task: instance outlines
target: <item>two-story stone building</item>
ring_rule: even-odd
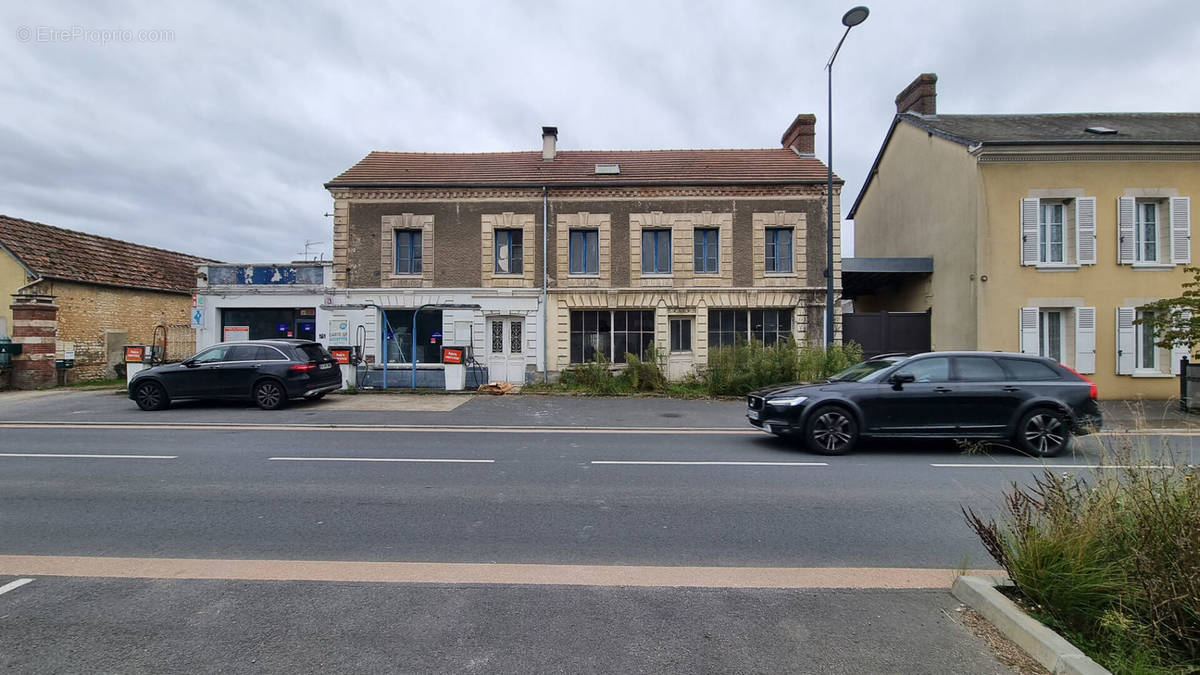
[[[540,371],[552,374],[600,355],[621,364],[627,352],[642,356],[651,344],[667,356],[672,377],[680,377],[705,361],[709,347],[744,338],[771,342],[793,336],[802,341],[822,338],[825,291],[825,165],[813,156],[813,115],[799,115],[783,136],[781,148],[737,150],[559,151],[555,127],[543,128],[543,151],[465,154],[374,152],[325,185],[334,199],[334,285],[348,308],[340,315],[367,327],[367,354],[396,368],[411,364],[412,326],[415,322],[418,365],[436,362],[441,344],[469,344],[492,378],[522,383]],[[433,304],[414,321],[414,309]],[[834,223],[834,251],[838,250],[838,223]]]

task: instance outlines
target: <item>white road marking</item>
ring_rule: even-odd
[[[1163,469],[1174,467],[1162,465],[1123,465],[1079,464],[1035,464],[1031,463],[1013,464],[999,464],[981,463],[977,464],[959,463],[946,463],[942,464],[934,463],[929,466],[941,468],[1024,468],[1073,469],[1126,469],[1130,468]]]
[[[25,585],[33,581],[33,578],[21,578],[4,585],[0,587],[0,595],[1,595]]]
[[[152,455],[135,455],[113,454],[71,454],[49,453],[0,453],[0,457],[44,458],[93,458],[116,459],[176,459],[178,456]]]
[[[270,457],[269,461],[315,461],[338,462],[397,462],[420,463],[494,463],[495,459],[467,459],[445,458],[359,458],[337,457]]]
[[[760,435],[766,433],[759,429],[745,428],[645,427],[603,427],[477,426],[414,425],[297,424],[240,424],[218,423],[87,423],[65,422],[0,422],[0,428],[39,429],[90,429],[113,430],[190,431],[223,430],[332,432],[355,431],[359,432],[458,433],[558,434],[685,435]]]
[[[829,466],[824,462],[770,462],[762,461],[758,462],[750,461],[654,461],[632,460],[593,460],[590,464],[615,465],[671,465],[694,466],[816,466]]]

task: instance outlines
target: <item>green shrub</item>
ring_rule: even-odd
[[[1169,669],[1173,672],[1200,672],[1200,477],[1193,466],[1133,463],[1121,469],[1102,469],[1087,477],[1046,471],[1026,488],[1014,484],[1006,494],[1000,522],[982,519],[969,508],[963,513],[991,555],[1006,571],[1023,598],[1065,633],[1081,637],[1081,648],[1094,651],[1092,657],[1116,670]]]
[[[625,353],[627,365],[623,375],[628,378],[631,387],[634,391],[653,392],[665,392],[667,387],[667,378],[664,371],[665,361],[652,344],[645,351],[643,360],[631,353]]]
[[[708,363],[702,375],[709,394],[715,396],[740,396],[756,389],[774,384],[794,382],[818,382],[862,360],[862,349],[854,343],[847,345],[832,345],[827,351],[824,347],[808,345],[799,348],[793,338],[768,346],[753,340],[749,342],[739,340],[734,345],[710,349]]]

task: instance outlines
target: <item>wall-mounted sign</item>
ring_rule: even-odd
[[[277,326],[277,332],[285,332],[289,330],[289,324],[285,323],[278,323]]]
[[[126,363],[141,363],[144,359],[144,346],[130,346],[126,345],[124,349],[125,357],[124,359]]]
[[[249,326],[225,326],[224,331],[223,340],[227,342],[238,341],[244,341],[249,340]]]
[[[350,337],[349,324],[348,320],[342,319],[334,319],[329,322],[328,344],[333,345],[346,345],[350,344]]]

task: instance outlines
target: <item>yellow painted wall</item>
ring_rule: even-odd
[[[900,293],[856,301],[856,310],[924,311],[932,307],[931,336],[934,350],[974,349],[976,345],[976,300],[971,279],[976,272],[976,251],[979,244],[974,225],[979,211],[979,177],[974,159],[960,146],[905,123],[899,123],[894,132],[855,218],[855,257],[933,257],[934,269],[932,278]]]
[[[1189,277],[1179,264],[1168,270],[1136,270],[1128,265],[1117,265],[1117,198],[1132,190],[1174,191],[1177,196],[1193,196],[1193,230],[1197,216],[1194,210],[1200,196],[1200,164],[1183,162],[1070,161],[1066,162],[982,163],[985,217],[981,221],[981,236],[987,245],[981,251],[979,273],[989,279],[978,283],[979,349],[1020,350],[1019,309],[1024,306],[1050,306],[1055,298],[1064,299],[1063,306],[1096,306],[1096,374],[1088,376],[1098,383],[1101,398],[1166,398],[1179,395],[1177,377],[1153,378],[1116,375],[1115,307],[1134,306],[1153,299],[1178,296]],[[1084,196],[1096,197],[1097,263],[1072,271],[1048,272],[1020,264],[1020,198],[1039,195],[1030,190],[1081,190]],[[1198,261],[1200,239],[1193,238],[1192,261]],[[1073,353],[1063,357],[1072,366]]]
[[[12,313],[10,307],[12,303],[12,296],[19,288],[27,283],[25,269],[6,251],[0,248],[0,316],[5,318],[4,324],[6,328],[0,332],[12,336]]]

